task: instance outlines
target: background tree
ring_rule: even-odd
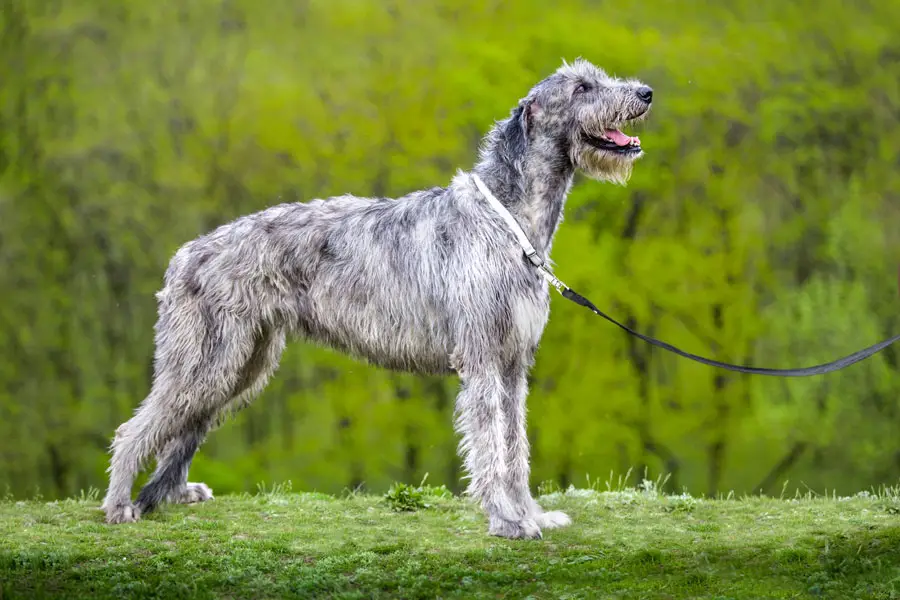
[[[578,178],[552,256],[563,279],[617,317],[682,348],[724,360],[768,366],[797,366],[829,360],[900,331],[895,281],[900,243],[900,40],[896,35],[900,4],[889,2],[643,2],[433,1],[348,2],[211,0],[120,3],[0,0],[0,261],[0,483],[19,495],[61,496],[104,485],[109,439],[150,388],[155,299],[167,262],[179,245],[221,223],[272,204],[347,193],[391,196],[449,181],[456,169],[471,166],[480,137],[563,58],[582,56],[619,75],[635,75],[653,84],[658,102],[640,133],[647,153],[625,189]],[[729,374],[667,356],[556,297],[532,378],[529,406],[535,482],[548,478],[566,485],[634,468],[635,477],[670,472],[669,486],[697,493],[780,491],[782,484],[850,492],[900,478],[897,352],[891,349],[838,375],[791,381]],[[391,373],[302,342],[291,345],[276,377],[256,403],[210,437],[194,464],[194,476],[222,492],[253,489],[257,482],[291,479],[295,488],[334,492],[359,485],[381,491],[394,479],[462,485],[451,416],[457,381]]]

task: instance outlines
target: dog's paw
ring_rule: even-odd
[[[139,521],[140,515],[140,510],[130,503],[128,504],[118,504],[105,507],[106,517],[106,522],[110,524],[119,524]]]
[[[518,521],[511,521],[493,517],[490,521],[489,534],[495,536],[511,539],[542,539],[541,529],[535,521],[531,519],[527,519]]]
[[[180,492],[172,501],[175,503],[186,504],[190,504],[202,502],[214,499],[212,489],[203,483],[194,483],[188,482],[185,489]]]
[[[551,529],[565,527],[571,524],[572,522],[571,518],[565,513],[558,511],[552,511],[548,512],[544,512],[534,516],[534,520],[541,529]]]

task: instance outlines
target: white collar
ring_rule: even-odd
[[[538,269],[547,281],[562,292],[566,287],[552,272],[530,242],[522,228],[513,216],[491,192],[481,178],[476,174],[472,173],[471,175],[478,189],[492,207],[504,220],[515,235],[526,256]]]

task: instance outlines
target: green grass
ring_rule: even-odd
[[[449,496],[440,488],[395,486],[387,496],[294,494],[284,487],[249,495],[223,497],[198,506],[168,506],[135,525],[105,526],[96,496],[57,502],[0,502],[0,598],[317,598],[862,598],[900,598],[900,497],[893,489],[846,498],[812,496],[792,499],[752,498],[707,500],[659,494],[654,489],[574,490],[547,492],[540,499],[545,508],[566,510],[575,520],[570,528],[546,532],[542,541],[508,541],[487,536],[485,519],[470,502]]]

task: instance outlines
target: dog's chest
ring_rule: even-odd
[[[545,289],[532,294],[523,294],[515,296],[511,304],[511,313],[514,329],[520,342],[529,348],[536,346],[540,339],[549,317],[549,296]]]

